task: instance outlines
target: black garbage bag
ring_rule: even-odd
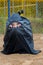
[[[26,18],[21,16],[17,13],[14,13],[8,20],[6,24],[6,32],[4,38],[4,48],[2,52],[5,54],[18,53],[26,53],[37,54],[41,51],[40,50],[36,50],[34,49],[34,45],[33,36],[32,29],[30,21]],[[12,26],[12,28],[8,26],[14,22],[17,22],[21,24],[21,26],[19,27],[17,27],[13,28]]]

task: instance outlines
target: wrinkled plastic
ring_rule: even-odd
[[[16,53],[26,53],[37,54],[41,51],[39,50],[35,50],[34,47],[33,35],[32,30],[31,24],[29,20],[27,18],[19,16],[14,16],[19,14],[13,14],[7,22],[6,25],[6,32],[4,38],[4,46],[3,53],[7,54]],[[13,23],[14,21],[15,23],[15,21],[20,23],[22,25],[20,26],[21,27],[11,28],[8,26]],[[15,18],[16,18],[16,19],[15,20]],[[9,23],[8,24],[8,22],[9,22]]]

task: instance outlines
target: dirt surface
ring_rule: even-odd
[[[38,50],[40,49],[42,52],[36,55],[28,54],[17,54],[5,55],[0,52],[0,61],[0,65],[43,65],[43,34],[35,34],[33,35],[34,39],[34,45],[35,49],[39,49]],[[5,36],[1,35],[0,36],[0,51],[3,49],[3,37]]]

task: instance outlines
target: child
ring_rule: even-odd
[[[24,53],[27,52],[25,53],[37,54],[41,52],[40,50],[35,50],[34,47],[34,43],[33,38],[32,29],[30,21],[26,18],[25,17],[21,17],[18,13],[16,13],[12,15],[7,22],[6,27],[6,32],[4,38],[4,48],[2,52],[5,54],[9,54],[18,52],[19,53]]]

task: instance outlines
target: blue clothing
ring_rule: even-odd
[[[5,54],[9,54],[15,52],[13,53],[18,52],[22,53],[21,52],[21,50],[24,52],[28,53],[37,54],[41,51],[39,51],[34,49],[34,43],[33,38],[32,29],[30,21],[26,18],[25,17],[21,17],[18,13],[16,13],[12,15],[9,19],[6,24],[7,29],[6,32],[4,39],[4,47],[3,51]],[[13,28],[9,28],[9,25],[13,23],[14,22],[18,22],[22,25],[19,27]]]

